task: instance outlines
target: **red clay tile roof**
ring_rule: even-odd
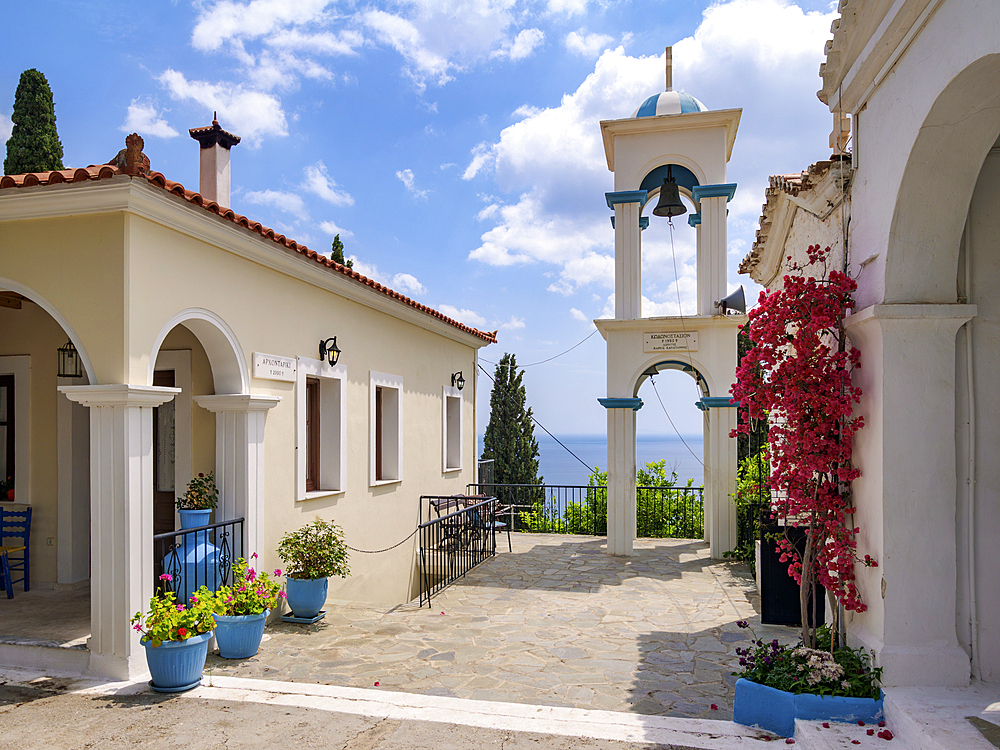
[[[265,226],[214,202],[205,200],[200,194],[186,189],[179,183],[168,180],[160,172],[140,170],[132,179],[145,179],[153,185],[181,198],[198,207],[271,240],[330,269],[331,272],[339,273],[437,319],[490,343],[496,343],[496,332],[484,332],[465,325],[428,306],[419,303],[399,293],[284,236]],[[119,167],[110,165],[93,165],[89,167],[19,175],[7,175],[0,177],[0,189],[82,182],[112,178],[120,175],[127,176]]]

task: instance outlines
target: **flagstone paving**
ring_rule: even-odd
[[[758,595],[750,572],[741,564],[709,560],[706,543],[688,540],[637,540],[633,558],[608,557],[604,538],[515,534],[513,553],[503,551],[433,598],[431,609],[411,603],[389,610],[329,600],[325,619],[314,625],[270,624],[257,657],[232,662],[210,654],[205,674],[250,677],[360,687],[377,686],[398,691],[476,699],[625,711],[654,715],[731,719],[736,648],[749,645],[750,633],[735,626],[739,619],[749,620],[760,638],[795,642],[798,629],[760,625]]]

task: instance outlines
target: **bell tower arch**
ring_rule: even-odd
[[[635,394],[650,361],[689,359],[716,391],[704,394],[697,404],[704,414],[705,488],[705,533],[713,559],[736,545],[736,514],[732,496],[736,480],[736,442],[727,437],[736,424],[736,411],[728,396],[737,365],[737,332],[746,315],[729,313],[720,302],[727,297],[727,204],[735,194],[736,184],[727,182],[726,173],[742,109],[710,110],[692,95],[672,89],[672,49],[666,48],[666,90],[645,99],[630,117],[600,122],[608,167],[614,176],[614,191],[606,193],[615,237],[615,318],[594,321],[607,343],[607,397],[599,400],[608,412],[608,554],[631,555],[635,536],[636,490],[636,413],[643,403]],[[689,196],[697,210],[686,219],[697,231],[697,315],[648,318],[641,317],[641,232],[652,221],[672,221],[687,212],[678,195]],[[650,217],[642,215],[655,198]]]

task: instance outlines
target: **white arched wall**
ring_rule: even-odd
[[[149,358],[147,385],[152,385],[156,359],[163,341],[172,329],[182,324],[196,335],[205,350],[211,364],[216,394],[249,394],[249,373],[246,358],[235,334],[229,325],[219,316],[211,311],[199,308],[189,308],[176,314],[162,327],[153,344]]]
[[[1000,482],[993,475],[969,476],[969,441],[986,460],[996,446],[977,445],[977,438],[1000,426],[988,424],[992,405],[980,403],[970,411],[970,383],[965,344],[971,331],[974,349],[992,360],[1000,335],[983,336],[976,303],[976,295],[960,290],[963,238],[981,170],[1000,133],[1000,54],[987,54],[955,73],[932,102],[909,150],[897,186],[883,185],[881,192],[895,191],[886,240],[884,282],[879,295],[864,289],[864,298],[883,301],[856,312],[845,321],[851,340],[861,351],[862,366],[854,375],[864,394],[858,410],[867,423],[855,438],[855,464],[863,474],[854,484],[860,555],[870,554],[880,562],[880,568],[858,570],[859,587],[869,609],[852,617],[851,639],[872,649],[884,671],[885,685],[965,685],[976,663],[975,628],[976,587],[990,586],[987,599],[992,613],[998,612],[996,587],[984,573],[969,587],[970,538],[996,546],[995,524],[978,523],[968,532],[970,502],[991,502],[1000,490]],[[852,232],[853,248],[862,247],[862,238],[878,235],[870,208]],[[1000,665],[1000,644],[995,636],[980,639],[994,670]],[[981,260],[997,255],[992,246],[972,270],[979,285],[991,277]],[[892,122],[886,119],[869,125],[877,138],[892,138]],[[854,181],[865,184],[865,139],[861,139],[859,172]],[[852,249],[856,261],[878,248]],[[995,509],[986,507],[990,521],[1000,521]]]
[[[1000,78],[1000,53],[981,58],[960,72],[936,99],[916,137],[900,184],[890,229],[886,258],[884,302],[889,303],[954,303],[956,299],[956,274],[960,242],[976,180],[987,154],[1000,135],[1000,88],[995,84]]]

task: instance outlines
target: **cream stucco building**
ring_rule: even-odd
[[[265,566],[278,567],[275,550],[281,534],[319,516],[344,527],[348,545],[369,551],[389,547],[415,532],[420,495],[458,493],[476,478],[476,353],[496,337],[462,325],[229,209],[229,150],[239,140],[214,125],[191,133],[201,141],[201,193],[195,193],[151,170],[137,135],[127,138],[128,147],[109,165],[0,178],[0,395],[10,401],[4,436],[13,438],[2,464],[15,478],[14,506],[32,506],[31,588],[90,588],[91,607],[88,669],[99,674],[124,678],[144,672],[145,662],[128,617],[147,606],[154,579],[153,526],[173,528],[172,500],[196,473],[215,471],[221,495],[215,521],[243,517],[244,553],[258,552]],[[406,602],[417,593],[416,540],[412,539],[388,553],[352,556],[352,576],[331,581],[331,597],[383,603]],[[81,378],[57,378],[57,349],[71,341],[83,365]],[[321,360],[318,343],[334,337],[341,353],[337,366]],[[465,389],[453,387],[458,372],[464,373]]]

